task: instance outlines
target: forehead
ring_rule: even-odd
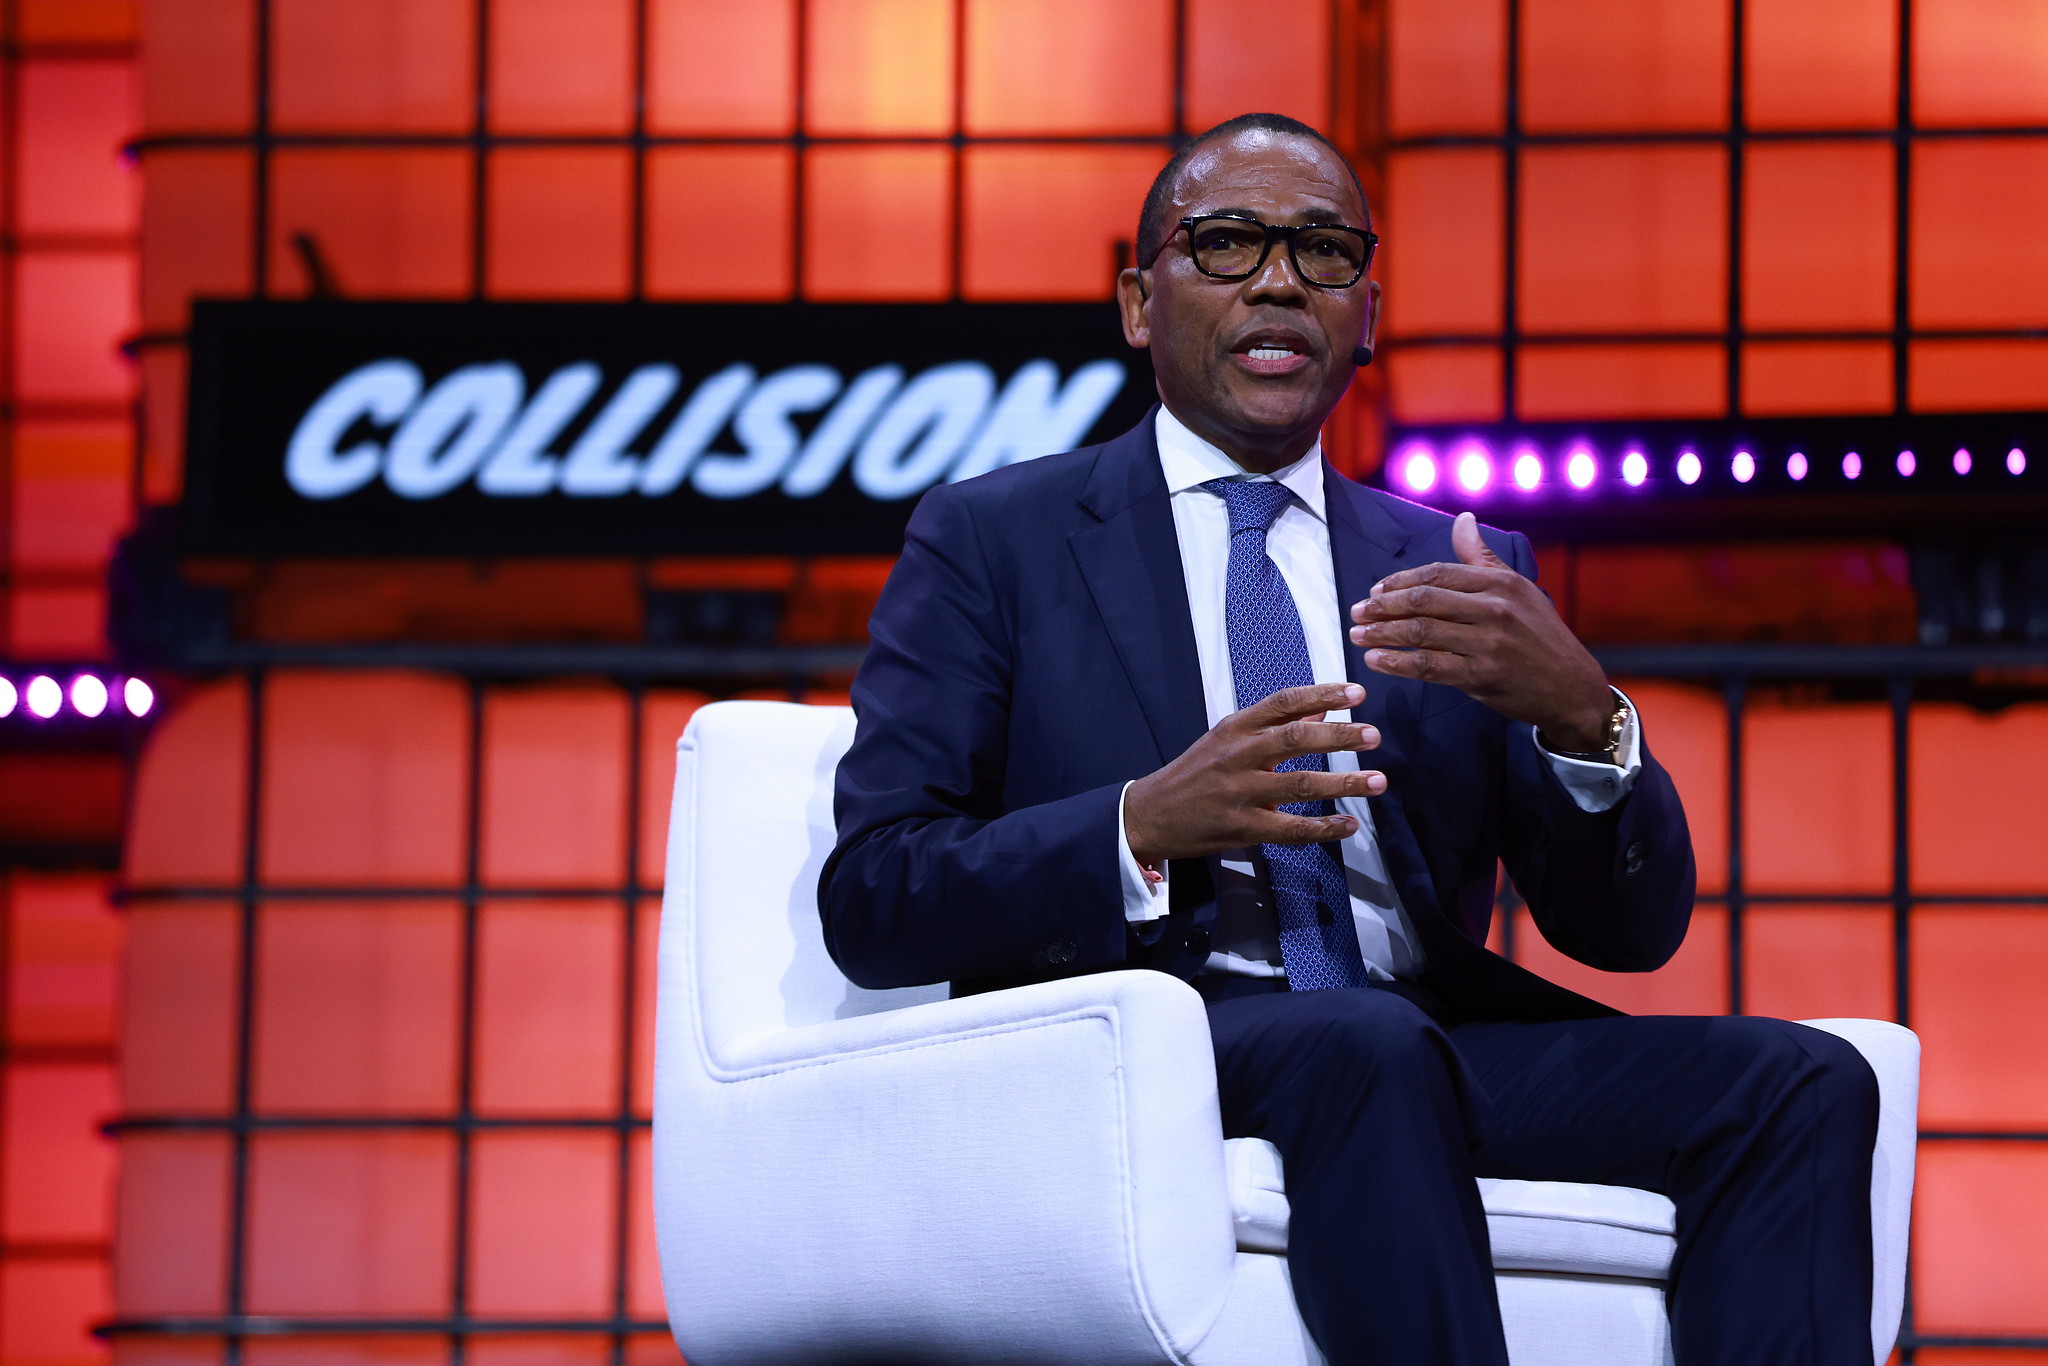
[[[1244,131],[1202,147],[1185,165],[1175,185],[1174,197],[1180,217],[1225,209],[1252,209],[1279,222],[1289,220],[1314,209],[1334,210],[1343,221],[1363,225],[1366,212],[1348,169],[1331,149],[1308,137],[1253,129]]]

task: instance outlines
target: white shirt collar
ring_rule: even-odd
[[[1214,445],[1195,434],[1162,404],[1155,419],[1155,434],[1169,495],[1178,494],[1219,478],[1277,481],[1287,486],[1301,504],[1319,520],[1326,520],[1324,479],[1320,438],[1296,461],[1271,476],[1249,472]]]

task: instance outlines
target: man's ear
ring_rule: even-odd
[[[1383,299],[1380,284],[1370,279],[1365,282],[1368,289],[1368,307],[1359,342],[1358,349],[1361,364],[1368,363],[1374,352]]]
[[[1116,288],[1117,301],[1124,335],[1128,345],[1140,349],[1149,349],[1149,299],[1141,271],[1134,267],[1128,267],[1119,272]]]

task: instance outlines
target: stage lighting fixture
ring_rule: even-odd
[[[1903,477],[1911,477],[1917,470],[1917,460],[1915,454],[1912,450],[1901,450],[1897,457],[1896,464],[1899,474]]]
[[[109,695],[106,683],[95,675],[81,674],[74,679],[69,690],[70,701],[74,711],[87,718],[96,718],[104,712],[108,703]]]
[[[1584,490],[1591,486],[1597,476],[1597,467],[1593,454],[1585,446],[1576,446],[1569,455],[1566,464],[1566,478],[1575,489]]]
[[[1676,463],[1676,473],[1681,482],[1689,486],[1697,483],[1702,474],[1703,466],[1699,457],[1692,449],[1686,449],[1680,453]]]
[[[62,691],[56,680],[46,675],[37,675],[29,681],[24,692],[29,712],[38,718],[48,720],[56,715],[62,704]]]
[[[19,695],[16,688],[11,680],[0,676],[0,719],[10,715],[16,710]]]
[[[1731,473],[1738,483],[1748,483],[1756,474],[1756,463],[1752,454],[1746,450],[1737,450],[1733,456],[1731,462]]]
[[[153,689],[143,679],[131,677],[123,682],[122,697],[126,709],[131,716],[140,717],[147,715],[153,707],[155,700]]]
[[[1854,451],[1850,451],[1843,457],[1842,466],[1844,477],[1849,480],[1853,481],[1859,478],[1862,472],[1863,464],[1860,454]]]
[[[1973,464],[1970,452],[1965,448],[1957,448],[1951,461],[1956,474],[1960,476],[1965,476],[1969,474]]]
[[[1467,494],[1477,494],[1484,490],[1491,481],[1493,470],[1488,450],[1483,443],[1474,440],[1460,443],[1453,453],[1452,466],[1456,482]]]
[[[1402,450],[1395,463],[1405,486],[1414,493],[1426,493],[1436,484],[1438,471],[1432,448],[1426,443],[1413,443]]]
[[[1805,454],[1799,451],[1794,451],[1788,456],[1786,469],[1789,478],[1796,482],[1803,481],[1809,471],[1809,461]]]
[[[1525,492],[1533,491],[1540,484],[1542,477],[1542,462],[1533,450],[1525,446],[1518,449],[1512,464],[1512,479],[1517,488]]]
[[[2017,476],[2025,471],[2027,463],[2025,454],[2020,448],[2014,447],[2008,453],[2006,459],[2006,466],[2010,474]]]
[[[1625,483],[1632,487],[1640,487],[1647,479],[1648,462],[1641,450],[1631,449],[1625,455],[1622,462],[1622,476]]]

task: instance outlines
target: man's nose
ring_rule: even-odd
[[[1243,287],[1247,302],[1305,302],[1308,288],[1299,277],[1290,250],[1285,242],[1277,241],[1272,244],[1259,268],[1246,281]]]

